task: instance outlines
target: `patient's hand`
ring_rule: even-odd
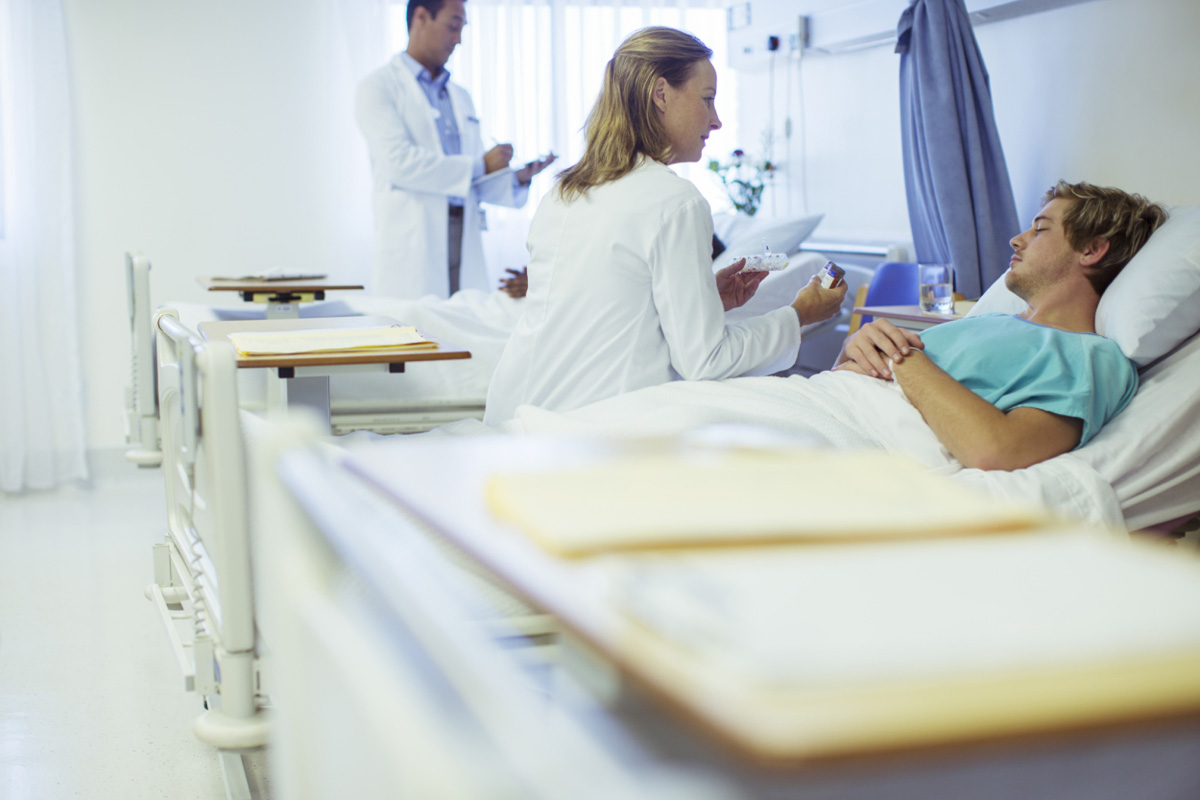
[[[915,332],[898,328],[886,319],[878,319],[864,326],[852,337],[847,340],[833,369],[846,369],[874,377],[892,379],[892,364],[899,363],[914,349],[924,350],[924,343]]]
[[[506,278],[501,278],[498,288],[513,298],[523,298],[527,294],[528,284],[527,268],[523,268],[519,270],[509,268],[505,270],[512,277]]]
[[[764,280],[768,273],[764,271],[742,273],[742,269],[745,265],[745,257],[716,272],[716,285],[726,311],[742,306],[753,297],[760,283]]]
[[[814,275],[806,286],[800,290],[792,304],[798,315],[802,326],[829,319],[839,312],[847,290],[847,284],[843,280],[836,286],[828,289],[822,287],[818,276]]]

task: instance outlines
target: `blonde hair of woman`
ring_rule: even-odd
[[[696,64],[711,58],[713,52],[695,36],[672,28],[648,27],[633,33],[618,48],[606,67],[600,94],[587,120],[585,154],[578,163],[559,174],[557,190],[564,201],[574,200],[592,188],[620,178],[634,169],[641,154],[666,164],[669,160],[671,147],[666,129],[653,101],[655,83],[661,76],[674,88],[680,88],[688,81]]]

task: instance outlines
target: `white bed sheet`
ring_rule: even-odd
[[[1024,470],[1005,472],[964,469],[943,446],[894,384],[844,372],[825,372],[810,378],[747,378],[718,382],[680,382],[628,394],[562,415],[526,406],[500,430],[513,433],[551,433],[635,436],[680,435],[710,426],[730,424],[753,425],[785,435],[803,437],[815,446],[879,448],[906,455],[939,472],[1016,503],[1036,503],[1101,526],[1137,529],[1176,519],[1200,510],[1200,434],[1194,421],[1200,418],[1200,337],[1194,337],[1183,347],[1144,372],[1141,389],[1130,406],[1084,447]],[[470,432],[469,424],[446,432]]]

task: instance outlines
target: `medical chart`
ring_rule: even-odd
[[[840,452],[805,449],[700,450],[624,456],[573,469],[500,473],[487,483],[487,503],[494,514],[521,529],[549,551],[570,556],[634,548],[811,540],[816,541],[889,539],[966,534],[1026,528],[1044,521],[1041,511],[1000,502],[934,474],[907,458],[874,451]]]
[[[243,332],[229,334],[229,338],[240,355],[251,356],[353,351],[401,348],[414,351],[437,350],[437,344],[422,337],[414,326],[386,326],[366,328],[331,328],[289,331]]]

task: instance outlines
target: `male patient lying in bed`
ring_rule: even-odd
[[[683,383],[643,390],[559,416],[526,408],[509,430],[576,429],[616,423],[648,433],[645,420],[652,417],[666,427],[722,421],[749,421],[791,431],[811,430],[838,446],[878,446],[909,453],[930,466],[938,466],[951,456],[964,467],[1011,470],[1041,462],[1085,443],[1129,402],[1137,388],[1137,372],[1115,343],[1095,334],[1095,313],[1103,291],[1167,216],[1163,207],[1115,189],[1060,182],[1047,193],[1031,227],[1011,240],[1014,252],[1004,281],[1029,307],[1016,316],[985,314],[937,326],[917,334],[899,329],[882,319],[869,324],[847,342],[833,372],[806,379],[745,378],[705,384]],[[878,392],[873,385],[887,383],[908,398],[897,407],[895,391]],[[863,384],[846,371],[880,380]],[[738,407],[754,409],[739,418]]]
[[[1016,316],[984,315],[932,328],[917,336],[881,320],[871,324],[847,343],[837,367],[896,381],[944,445],[964,466],[1008,470],[1029,466],[1070,450],[1085,442],[1130,401],[1137,387],[1137,372],[1115,343],[1095,334],[1095,314],[1102,293],[1167,215],[1161,207],[1115,189],[1060,182],[1043,197],[1044,205],[1029,229],[1010,240],[1014,251],[1005,279],[1007,287],[1030,306]]]

